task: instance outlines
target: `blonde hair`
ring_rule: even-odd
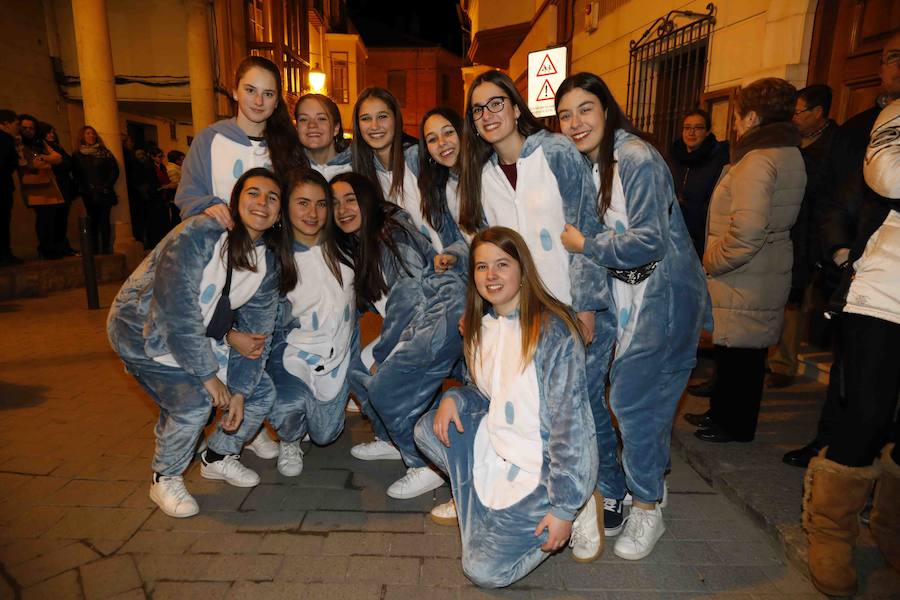
[[[584,344],[576,320],[567,306],[553,297],[542,282],[527,245],[519,233],[505,227],[490,227],[476,234],[472,241],[469,262],[469,275],[464,320],[465,325],[463,339],[464,355],[470,374],[474,378],[474,362],[481,340],[482,319],[487,307],[486,302],[477,291],[474,280],[476,248],[484,244],[492,244],[511,257],[519,264],[521,275],[521,290],[519,296],[519,318],[522,333],[521,346],[523,371],[533,359],[540,336],[542,323],[553,314],[565,323],[574,338]]]

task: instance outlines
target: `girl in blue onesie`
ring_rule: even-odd
[[[565,224],[574,224],[584,231],[600,232],[601,224],[595,209],[596,189],[585,161],[572,142],[562,135],[551,133],[532,115],[512,80],[505,74],[492,70],[477,76],[469,89],[463,136],[460,184],[460,229],[471,235],[486,226],[506,226],[520,234],[528,246],[542,280],[554,297],[575,310],[586,342],[588,388],[598,440],[615,440],[615,434],[605,402],[605,380],[615,331],[605,269],[583,256],[567,252],[559,240]],[[601,447],[600,465],[616,465],[616,452],[608,452],[609,443]],[[451,264],[456,260],[468,261],[454,245],[440,259]]]
[[[353,119],[354,135],[352,144],[353,170],[378,183],[385,199],[398,205],[407,212],[418,230],[428,239],[436,251],[440,252],[445,245],[440,231],[423,212],[417,179],[419,159],[419,149],[413,138],[409,138],[409,143],[405,143],[403,129],[402,114],[399,103],[388,90],[378,87],[368,87],[360,94],[354,107]]]
[[[335,440],[343,429],[345,408],[349,392],[348,372],[351,358],[358,350],[356,314],[352,267],[339,262],[333,241],[323,239],[326,223],[333,215],[331,191],[323,176],[313,169],[297,169],[289,174],[285,187],[286,196],[282,205],[282,221],[290,225],[283,229],[287,244],[293,247],[293,262],[298,273],[297,284],[279,303],[272,349],[266,369],[277,389],[277,399],[268,417],[281,440],[277,468],[283,476],[298,476],[304,464],[299,442],[308,434],[316,444],[325,445]]]
[[[319,94],[309,93],[301,96],[296,103],[294,115],[297,125],[298,136],[310,166],[329,180],[334,176],[352,169],[351,155],[348,142],[344,137],[340,112],[338,106],[329,97]]]
[[[364,366],[358,359],[351,367],[351,388],[366,415],[372,422],[376,439],[393,441],[407,467],[407,474],[389,487],[386,493],[391,497],[405,499],[421,495],[442,485],[443,479],[427,465],[413,442],[413,429],[418,418],[433,405],[444,381],[461,357],[461,340],[457,328],[464,304],[465,278],[457,271],[437,275],[433,268],[435,253],[425,236],[418,231],[407,213],[395,205],[384,201],[376,184],[356,172],[337,175],[331,182],[335,203],[336,238],[342,259],[354,264],[354,283],[357,307],[379,313],[383,318],[381,336],[372,349],[372,364]]]
[[[438,409],[423,416],[416,426],[415,439],[425,454],[448,475],[458,508],[464,573],[480,587],[506,587],[525,576],[571,538],[577,560],[594,561],[602,554],[603,540],[597,507],[603,502],[595,488],[597,472],[597,447],[586,382],[584,349],[577,322],[572,313],[545,288],[523,237],[506,227],[491,227],[477,234],[472,242],[465,316],[464,352],[471,383],[446,392]]]
[[[235,227],[225,232],[215,219],[203,215],[188,219],[164,238],[123,285],[111,307],[107,325],[109,340],[129,371],[160,407],[150,497],[170,517],[190,517],[199,511],[196,500],[187,492],[182,478],[213,406],[228,411],[202,457],[201,476],[243,487],[256,486],[259,476],[238,461],[242,444],[256,432],[275,399],[274,385],[264,371],[266,344],[257,359],[249,359],[220,341],[229,327],[246,332],[272,332],[280,284],[293,287],[292,281],[280,280],[275,253],[280,252],[280,260],[289,259],[289,251],[280,248],[270,229],[279,218],[280,188],[272,173],[259,167],[245,173],[235,185],[230,208]],[[234,316],[227,310],[228,300]]]
[[[608,504],[607,511],[618,515],[619,526],[607,530],[607,536],[621,532],[622,501],[629,489],[635,502],[613,551],[623,559],[637,560],[649,555],[665,528],[658,502],[664,495],[664,474],[669,462],[669,445],[674,412],[696,361],[696,350],[702,326],[711,326],[711,313],[705,278],[676,200],[671,175],[662,157],[632,126],[601,79],[587,72],[567,78],[556,93],[556,106],[562,130],[591,161],[600,196],[592,204],[607,226],[601,232],[590,234],[568,224],[561,240],[569,251],[586,257],[607,269],[617,316],[616,345],[610,376],[610,408],[617,419],[623,443],[622,466],[601,464],[600,483]],[[616,450],[616,438],[603,438],[600,452],[607,454]]]
[[[237,106],[236,117],[219,121],[201,131],[191,145],[182,167],[182,175],[174,201],[180,210],[183,218],[203,213],[216,219],[224,227],[229,229],[234,225],[227,207],[235,181],[247,170],[257,167],[263,167],[274,171],[277,176],[283,178],[293,167],[306,166],[307,162],[282,94],[282,81],[279,68],[270,60],[257,56],[249,56],[240,63],[236,71],[232,96]],[[279,447],[262,429],[260,435],[254,437],[248,448],[262,458],[268,459],[277,457]],[[258,335],[254,343],[258,348],[260,341]]]

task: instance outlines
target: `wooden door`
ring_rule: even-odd
[[[882,91],[879,73],[881,52],[886,40],[900,28],[900,0],[820,0],[817,7],[810,56],[808,84],[827,83],[834,92],[831,115],[838,123],[873,106],[876,98]]]

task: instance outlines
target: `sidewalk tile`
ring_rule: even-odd
[[[72,569],[45,581],[24,589],[22,593],[22,600],[79,600],[84,598],[81,587],[78,581],[78,570]]]
[[[47,537],[82,539],[92,537],[106,539],[127,540],[142,526],[152,512],[147,509],[113,508],[86,508],[76,507],[69,508],[63,518],[59,521],[44,534]]]
[[[139,571],[144,581],[168,580],[203,581],[272,580],[281,566],[282,556],[226,555],[145,555],[136,558]]]
[[[27,587],[56,575],[97,559],[99,555],[79,542],[75,542],[61,548],[57,549],[25,562],[10,567],[6,570],[21,586]]]
[[[226,582],[211,582],[161,581],[155,583],[152,588],[152,600],[185,600],[190,598],[208,600],[221,600],[225,598],[233,584]]]
[[[80,570],[83,589],[87,600],[98,600],[141,587],[142,581],[138,573],[131,556],[126,555],[106,558],[80,566]]]

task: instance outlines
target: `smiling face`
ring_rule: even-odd
[[[358,115],[358,124],[362,137],[366,144],[376,152],[388,150],[393,142],[395,123],[395,116],[386,103],[377,97],[369,97],[360,104]]]
[[[683,120],[682,139],[689,152],[696,150],[703,142],[709,133],[705,119],[700,115],[689,115]]]
[[[521,287],[521,268],[519,262],[496,245],[491,243],[480,243],[474,251],[474,282],[479,295],[486,301],[490,303],[498,314],[505,316],[510,314],[518,308],[519,298]]]
[[[309,182],[304,182],[294,188],[289,197],[289,215],[294,239],[308,246],[312,246],[317,242],[319,234],[326,223],[327,212],[326,193],[320,186]]]
[[[358,233],[362,225],[361,215],[355,192],[349,183],[342,181],[332,183],[332,191],[334,198],[334,219],[340,229],[347,234],[353,234]]]
[[[97,136],[96,132],[93,128],[89,127],[84,130],[83,135],[85,145],[94,145],[97,141]]]
[[[253,176],[246,180],[240,194],[238,210],[241,221],[245,225],[252,240],[256,240],[278,220],[280,208],[280,190],[278,184],[270,178],[262,176]]]
[[[437,163],[452,169],[457,163],[460,145],[458,133],[449,120],[439,114],[434,114],[427,119],[423,126],[424,137],[429,154]]]
[[[233,98],[238,104],[237,124],[243,128],[263,125],[276,108],[278,101],[277,82],[274,76],[268,71],[260,67],[251,67],[244,74],[233,93]]]
[[[298,105],[296,112],[298,133],[301,145],[310,150],[319,150],[333,145],[335,137],[338,133],[339,125],[332,122],[329,112],[319,101],[313,98],[307,98]]]
[[[590,157],[595,162],[604,135],[606,122],[606,112],[597,96],[581,88],[575,87],[560,100],[557,112],[560,124],[561,132],[572,140],[580,152]]]
[[[476,129],[481,138],[490,144],[495,145],[503,142],[517,133],[517,126],[516,122],[521,113],[501,87],[493,83],[485,81],[472,91],[470,109],[480,107],[482,112],[480,117],[475,122]],[[499,108],[497,112],[491,112],[491,108]],[[502,108],[499,107],[498,101],[502,104]]]

